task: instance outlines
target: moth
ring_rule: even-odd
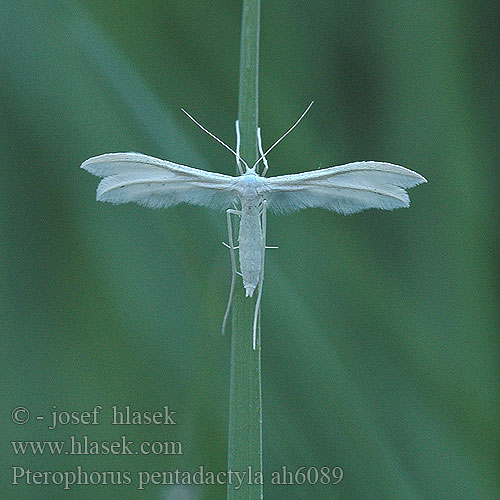
[[[235,151],[206,129],[190,115],[183,110],[196,124],[235,155],[240,175],[234,176],[206,171],[160,159],[135,152],[102,154],[84,161],[80,167],[101,178],[97,191],[97,200],[117,204],[132,202],[154,209],[170,207],[182,203],[192,204],[226,211],[230,255],[232,267],[232,277],[229,297],[222,328],[224,332],[230,311],[237,276],[241,275],[246,297],[252,297],[257,289],[257,295],[253,323],[253,348],[256,348],[264,272],[266,241],[267,211],[283,214],[308,208],[322,208],[346,215],[372,208],[391,210],[409,206],[409,197],[405,189],[427,182],[423,176],[404,167],[385,162],[362,161],[296,174],[266,177],[268,166],[266,155],[293,130],[311,107],[312,102],[297,121],[264,154],[262,146],[260,127],[257,132],[260,158],[250,167],[240,155],[240,140],[239,125],[236,121],[237,143]],[[232,227],[232,216],[238,217],[240,222],[236,247]],[[260,173],[257,167],[261,162],[264,166]]]

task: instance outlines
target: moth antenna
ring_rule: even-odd
[[[185,114],[200,128],[206,133],[222,145],[231,152],[233,153],[237,160],[244,164],[247,169],[249,169],[248,165],[242,157],[229,146],[216,136],[208,130],[202,125],[185,110],[181,107],[181,111]]]
[[[302,114],[298,119],[280,138],[263,154],[261,156],[255,163],[252,168],[253,169],[266,157],[268,153],[284,139],[299,123],[307,113],[313,105],[314,101],[311,101],[311,102]]]

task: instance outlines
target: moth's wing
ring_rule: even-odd
[[[168,207],[181,203],[189,203],[219,209],[229,208],[237,198],[234,188],[235,178],[230,176],[205,171],[185,166],[137,153],[108,153],[88,159],[80,166],[94,175],[104,178],[97,187],[97,200],[110,202],[116,204],[133,202],[152,208],[159,208]]]
[[[272,177],[265,180],[263,196],[267,200],[268,208],[276,212],[283,213],[294,211],[310,207],[319,207],[345,214],[350,214],[371,208],[386,209],[390,210],[409,206],[409,198],[405,189],[413,187],[427,181],[424,177],[413,171],[394,164],[370,161],[349,163],[345,165],[296,174]]]

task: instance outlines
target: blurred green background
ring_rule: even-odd
[[[425,176],[430,183],[411,190],[412,208],[393,212],[372,211],[347,217],[317,210],[269,219],[269,242],[281,248],[268,253],[263,308],[264,469],[267,479],[280,468],[343,467],[344,477],[338,485],[265,485],[265,499],[331,500],[498,499],[498,259],[498,222],[499,28],[496,2],[416,1],[354,1],[274,2],[262,1],[261,76],[261,123],[265,146],[284,133],[313,98],[317,102],[299,127],[269,156],[271,176],[362,160],[383,160],[407,166]],[[219,335],[231,277],[224,216],[198,207],[181,206],[163,211],[95,203],[97,179],[78,168],[83,159],[105,152],[137,151],[229,175],[236,171],[231,155],[187,120],[179,110],[183,106],[218,136],[233,146],[237,101],[241,5],[233,1],[88,0],[84,2],[50,0],[0,1],[1,322],[2,408],[1,499],[160,499],[193,500],[225,498],[225,487],[149,485],[138,491],[137,473],[170,470],[225,470],[226,462],[230,338]],[[14,454],[11,440],[68,440],[70,434],[95,440],[182,441],[184,455],[85,456]],[[133,484],[88,486],[28,485],[26,475],[14,486],[12,465],[35,471],[130,471]],[[111,405],[153,411],[167,405],[176,412],[177,426],[111,426]],[[48,430],[50,411],[89,411],[96,405],[103,405],[99,426],[68,425]],[[32,412],[26,425],[14,425],[10,412],[20,405]]]

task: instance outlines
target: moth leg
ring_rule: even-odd
[[[229,249],[232,248],[236,250],[237,249],[239,249],[239,246],[236,246],[232,247],[228,244],[224,242],[221,242],[223,245],[224,246]],[[266,247],[269,248],[279,248],[277,247]]]
[[[265,176],[267,171],[269,167],[264,151],[263,152],[261,133],[261,129],[259,126],[257,130],[257,135],[259,151],[260,155],[261,155],[264,166],[264,168],[261,174],[261,176]]]
[[[229,245],[225,245],[229,248],[230,252],[232,270],[232,274],[229,297],[226,309],[223,320],[222,327],[222,334],[224,335],[226,327],[227,322],[231,308],[235,285],[236,277],[238,273],[236,265],[235,251],[232,228],[231,218],[231,214],[240,215],[241,212],[229,208],[226,212],[228,232]]]
[[[258,285],[258,291],[254,314],[253,329],[253,349],[255,350],[257,347],[257,329],[260,318],[262,293],[264,276],[265,248],[266,250],[266,236],[267,214],[267,203],[265,200],[262,202],[261,213],[261,243],[262,247],[261,268],[261,272]],[[260,345],[260,337],[259,339],[259,347]]]
[[[241,165],[240,148],[241,139],[240,132],[239,120],[238,119],[235,121],[236,135],[236,159],[237,165],[240,175],[243,175],[243,169]]]

